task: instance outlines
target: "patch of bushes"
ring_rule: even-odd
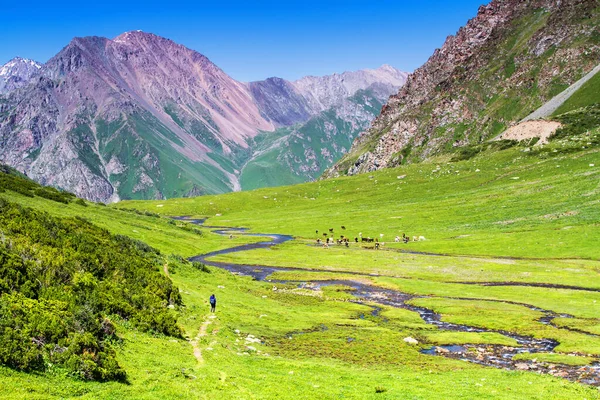
[[[133,213],[139,215],[152,217],[156,218],[160,218],[161,217],[159,214],[155,213],[145,210],[139,210],[132,208],[117,208],[118,210],[126,212]]]
[[[199,262],[194,262],[196,261],[192,262],[192,267],[200,271],[205,273],[209,273],[211,272],[209,268],[204,264]]]
[[[465,146],[461,147],[455,149],[455,153],[450,160],[452,162],[456,162],[468,160],[476,156],[480,153],[486,151],[501,151],[515,146],[519,144],[519,141],[509,140],[500,140],[476,145]]]
[[[69,202],[69,197],[65,196],[60,192],[55,189],[47,187],[40,187],[33,192],[36,196],[45,198],[54,201],[66,204],[70,203]]]
[[[57,190],[56,188],[50,187],[43,187],[28,179],[23,175],[17,171],[5,165],[0,165],[0,191],[5,192],[3,191],[9,190],[31,198],[35,196],[42,197],[54,201],[66,204],[77,197],[75,195],[69,192]]]
[[[553,118],[563,124],[562,128],[557,129],[555,133],[548,140],[556,140],[578,135],[584,133],[600,126],[600,104],[590,105],[558,116]]]
[[[0,199],[0,226],[4,240],[0,244],[0,363],[14,369],[26,371],[43,371],[51,364],[70,371],[73,375],[86,380],[126,380],[125,372],[116,361],[113,343],[118,340],[111,316],[128,321],[141,330],[178,337],[182,335],[175,314],[167,306],[182,304],[181,296],[170,280],[160,273],[162,259],[159,252],[146,244],[123,235],[113,235],[81,218],[55,218],[46,213],[22,207]]]
[[[203,234],[202,230],[198,228],[192,224],[190,223],[185,222],[181,223],[178,223],[175,225],[189,232],[191,232],[199,236],[202,236]]]
[[[465,147],[461,147],[457,150],[455,154],[451,159],[450,161],[453,162],[468,160],[474,157],[482,151],[482,147],[480,146],[467,146]]]

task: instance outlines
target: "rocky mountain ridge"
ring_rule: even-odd
[[[404,75],[388,66],[378,70],[338,74],[330,78],[309,78],[301,85],[276,78],[261,82],[245,83],[235,81],[203,55],[165,38],[139,31],[125,33],[112,40],[99,37],[76,38],[43,66],[32,81],[0,97],[0,160],[20,170],[41,183],[62,188],[94,201],[111,201],[123,198],[162,198],[239,190],[239,168],[251,152],[247,142],[261,132],[272,132],[278,127],[307,122],[327,105],[340,103],[347,97],[376,83],[386,86],[389,95],[396,91]]]
[[[480,8],[478,14],[453,36],[449,36],[442,47],[436,50],[426,63],[409,76],[399,93],[391,97],[371,126],[356,139],[349,153],[324,175],[329,176],[361,173],[424,159],[432,155],[450,151],[455,147],[482,142],[499,134],[590,71],[600,60],[600,6],[597,0],[495,0]]]

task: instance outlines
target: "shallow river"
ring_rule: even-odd
[[[303,269],[293,268],[223,263],[207,260],[211,257],[219,255],[270,247],[292,240],[293,236],[273,234],[249,234],[245,229],[203,225],[204,219],[188,219],[184,217],[175,218],[211,229],[216,233],[227,236],[231,234],[264,237],[265,241],[237,246],[193,257],[189,260],[201,262],[207,265],[225,269],[233,273],[250,276],[257,280],[293,284],[306,288],[317,290],[328,285],[343,285],[353,288],[351,292],[355,297],[355,302],[373,307],[373,316],[379,312],[379,308],[372,306],[372,303],[401,308],[416,312],[428,324],[434,325],[443,330],[467,332],[493,332],[514,339],[519,346],[487,345],[457,345],[435,346],[421,349],[422,353],[453,358],[493,367],[515,370],[526,370],[548,374],[591,385],[600,386],[600,363],[584,366],[571,366],[560,364],[541,363],[534,361],[513,360],[513,356],[522,353],[551,353],[559,343],[551,339],[538,339],[509,332],[451,323],[442,321],[442,316],[429,309],[408,304],[409,300],[420,297],[424,297],[383,288],[350,279],[319,281],[272,281],[267,278],[276,271],[297,271]],[[559,314],[522,303],[510,303],[521,305],[544,314],[538,321],[544,324],[552,324],[552,320],[557,317],[571,318],[569,314]],[[359,273],[348,273],[343,274],[368,277],[373,275]],[[571,330],[593,337],[598,335],[572,329]],[[328,270],[322,271],[311,269],[312,272],[332,272]],[[467,300],[479,300],[464,298],[453,298]]]

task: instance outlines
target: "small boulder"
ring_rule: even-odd
[[[403,339],[403,341],[409,344],[416,345],[419,343],[417,340],[411,337],[407,337]]]

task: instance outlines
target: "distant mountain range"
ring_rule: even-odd
[[[76,38],[44,65],[16,57],[0,69],[0,160],[24,172],[37,181],[71,191],[90,200],[103,201],[137,198],[162,198],[217,193],[241,189],[240,176],[246,175],[247,187],[292,182],[314,178],[339,158],[357,134],[366,127],[388,97],[404,84],[407,74],[385,65],[378,69],[349,72],[323,77],[306,77],[293,82],[274,77],[258,82],[244,83],[234,80],[204,56],[172,41],[149,33],[136,31],[124,33],[112,40],[99,37]],[[275,158],[281,179],[262,179],[256,158],[265,151],[266,141],[277,154]],[[298,158],[289,151],[291,135],[294,141],[311,140],[302,144],[307,154],[318,153],[323,156]],[[321,124],[319,128],[306,128],[304,124]]]

